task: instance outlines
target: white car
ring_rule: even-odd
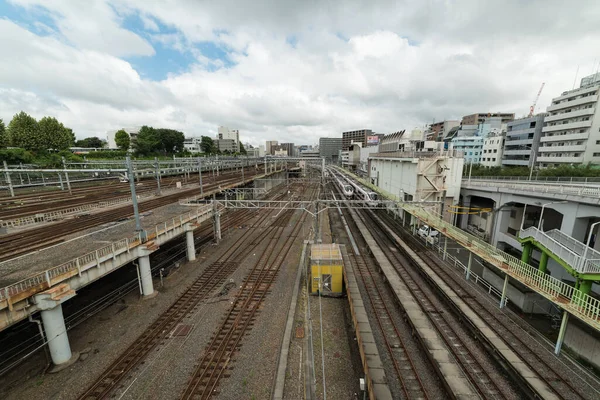
[[[432,228],[427,225],[422,225],[417,232],[420,237],[426,238],[427,242],[432,243],[436,243],[439,239],[439,232],[433,228]]]

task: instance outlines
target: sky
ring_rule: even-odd
[[[546,82],[535,112],[545,111],[551,100],[600,67],[600,4],[596,1],[515,0],[495,1],[471,0],[382,1],[328,0],[238,0],[0,0],[0,116],[7,125],[14,114],[22,110],[38,118],[52,115],[74,130],[78,138],[93,136],[106,137],[106,132],[124,127],[146,125],[182,130],[188,136],[215,135],[219,124],[240,130],[241,141],[257,145],[269,140],[315,145],[320,137],[340,137],[345,130],[370,129],[382,134],[423,126],[436,120],[455,119],[477,112],[515,112],[518,117],[526,115],[542,83]]]

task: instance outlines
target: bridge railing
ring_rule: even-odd
[[[471,181],[463,179],[462,185],[467,188],[470,187],[488,187],[513,189],[513,190],[542,193],[567,194],[597,198],[600,197],[600,186],[594,185],[556,183],[553,185],[550,183],[522,181],[503,181],[481,180],[471,180]]]

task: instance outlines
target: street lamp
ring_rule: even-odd
[[[593,223],[590,227],[590,229],[588,237],[586,243],[586,247],[585,247],[581,262],[582,263],[581,267],[583,267],[583,263],[585,263],[586,256],[590,245],[591,238],[593,234],[593,230],[595,226],[600,224],[600,221]]]
[[[538,230],[542,231],[542,225],[544,208],[548,205],[557,204],[563,204],[569,202],[567,201],[560,201],[558,202],[554,202],[546,203],[542,205],[542,209],[541,211],[540,218],[538,226]]]

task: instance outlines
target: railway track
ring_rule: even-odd
[[[508,399],[519,398],[522,394],[515,390],[511,382],[497,363],[487,352],[481,344],[471,339],[471,333],[454,312],[448,304],[438,298],[432,288],[423,284],[423,281],[416,268],[408,268],[415,265],[408,255],[392,240],[387,236],[376,221],[369,216],[369,212],[361,212],[360,217],[373,235],[387,257],[392,263],[399,276],[404,282],[440,334],[447,347],[461,366],[463,371],[482,397],[486,399]]]
[[[523,340],[524,333],[530,329],[524,323],[519,324],[512,320],[506,321],[495,306],[473,295],[476,289],[472,286],[461,276],[452,272],[447,268],[442,267],[441,262],[431,254],[431,250],[424,247],[422,243],[414,237],[399,228],[398,224],[382,212],[381,219],[391,226],[396,226],[396,232],[402,232],[400,236],[410,242],[412,248],[419,252],[419,254],[435,272],[447,282],[453,282],[452,286],[460,298],[467,303],[476,314],[485,321],[488,325],[498,336],[502,337],[507,346],[520,356],[523,361],[544,381],[548,384],[559,398],[570,399],[586,399],[590,398],[583,388],[590,387],[595,391],[596,399],[600,395],[599,388],[593,388],[590,383],[578,377],[566,377],[555,368],[557,361],[551,350],[540,345],[532,347],[530,342]]]
[[[64,236],[109,222],[125,219],[132,216],[132,205],[125,205],[117,208],[54,223],[53,224],[6,235],[0,237],[0,262],[33,251],[62,242]],[[199,188],[196,188],[149,200],[139,204],[139,212],[143,213],[159,207],[173,203],[182,198],[188,197],[198,192]],[[216,189],[220,185],[236,182],[239,178],[236,177],[218,181],[216,183],[204,186],[205,191]]]
[[[119,383],[129,375],[133,368],[141,363],[151,351],[155,349],[178,325],[185,318],[195,311],[202,300],[206,299],[208,295],[224,284],[228,276],[236,270],[239,264],[236,260],[246,258],[264,238],[270,240],[277,236],[278,226],[273,224],[265,228],[256,228],[262,230],[258,239],[254,228],[249,229],[240,236],[219,259],[209,266],[176,301],[173,305],[136,339],[128,349],[119,356],[103,373],[79,398],[91,400],[107,398]],[[267,218],[263,218],[258,221],[255,225],[261,225]],[[271,211],[261,211],[261,214],[268,215]]]
[[[231,362],[236,352],[240,349],[242,339],[253,326],[255,318],[277,275],[279,269],[288,255],[299,233],[307,214],[303,213],[295,222],[291,234],[284,239],[281,235],[293,214],[293,209],[281,213],[276,224],[279,233],[269,241],[267,248],[244,281],[222,323],[213,336],[181,397],[183,399],[208,399],[218,392],[218,386],[222,378],[228,376],[227,370],[231,367]]]

